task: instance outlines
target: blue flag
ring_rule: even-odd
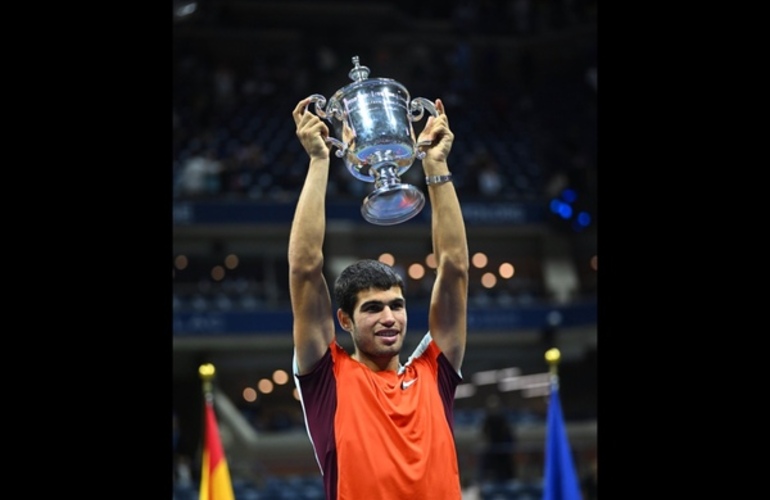
[[[566,430],[559,397],[558,379],[554,375],[551,387],[546,433],[545,466],[544,489],[543,500],[581,500],[580,484],[576,472]]]

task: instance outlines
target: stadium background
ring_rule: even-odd
[[[596,155],[596,2],[584,1],[439,2],[283,2],[211,0],[173,2],[173,402],[176,428],[175,457],[187,456],[194,476],[200,451],[202,396],[196,367],[208,361],[216,365],[223,438],[233,476],[243,498],[272,484],[317,474],[291,383],[275,383],[275,370],[290,370],[291,342],[285,255],[289,221],[307,161],[295,138],[290,113],[296,101],[314,92],[328,96],[349,82],[350,58],[356,54],[374,77],[390,77],[406,85],[412,97],[443,98],[457,138],[450,162],[466,218],[471,255],[484,254],[487,260],[472,271],[468,348],[463,370],[468,386],[456,405],[458,442],[464,485],[472,485],[476,474],[479,424],[488,394],[499,393],[520,438],[516,457],[520,479],[535,486],[541,475],[546,394],[539,376],[548,370],[542,354],[552,345],[563,351],[561,399],[581,475],[587,474],[596,455]],[[426,227],[428,211],[404,225],[386,228],[367,225],[357,212],[368,187],[349,176],[340,162],[331,189],[327,243],[330,276],[348,260],[389,252],[403,269],[425,260],[430,244]],[[410,327],[407,349],[421,336],[428,278],[409,278]],[[423,188],[417,163],[407,174],[408,181]],[[503,262],[515,266],[512,278],[498,274]],[[258,388],[262,380],[272,380],[272,391]],[[483,284],[493,274],[495,285]]]

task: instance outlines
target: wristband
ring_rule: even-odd
[[[452,181],[452,177],[453,177],[451,173],[444,175],[426,176],[425,181],[427,186],[438,184],[441,184]]]

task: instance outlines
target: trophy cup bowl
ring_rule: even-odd
[[[401,182],[401,177],[412,165],[415,159],[423,160],[425,153],[418,148],[429,143],[417,143],[412,123],[421,120],[426,109],[433,117],[438,115],[433,102],[421,97],[411,99],[408,90],[401,84],[392,79],[384,78],[368,78],[369,68],[360,65],[358,55],[352,58],[354,66],[348,75],[354,82],[335,92],[329,100],[320,94],[313,94],[309,97],[319,117],[331,123],[335,137],[326,138],[329,144],[337,148],[335,155],[343,160],[349,172],[357,179],[374,184],[374,189],[363,201],[361,211],[363,218],[373,224],[385,226],[399,224],[416,216],[425,205],[425,196],[416,186]]]

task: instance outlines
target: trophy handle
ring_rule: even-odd
[[[434,103],[427,99],[422,97],[417,97],[412,100],[410,104],[410,111],[409,118],[411,122],[419,121],[423,116],[425,108],[429,113],[435,117],[439,115],[435,107]]]
[[[408,115],[411,122],[419,121],[423,116],[425,110],[427,110],[432,116],[437,117],[438,113],[433,102],[423,97],[418,97],[413,99],[410,105],[411,113]],[[416,159],[421,160],[425,157],[426,153],[423,151],[419,151],[416,155]],[[430,145],[430,141],[425,140],[417,143],[417,147]]]
[[[306,112],[312,102],[314,105],[315,112],[320,118],[329,120],[329,113],[324,108],[327,101],[323,95],[319,94],[313,94],[309,96],[310,100],[305,109]],[[347,152],[348,146],[344,143],[333,137],[330,136],[326,138],[326,142],[332,146],[338,147],[335,155],[339,158],[343,158]]]

